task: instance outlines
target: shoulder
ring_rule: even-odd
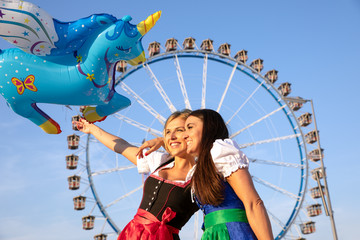
[[[164,152],[155,151],[148,155],[143,157],[144,158],[138,158],[137,161],[138,172],[141,173],[147,173],[155,171],[157,168],[169,160],[171,157],[168,153]]]
[[[233,172],[240,168],[247,168],[249,165],[249,161],[245,154],[241,151],[239,146],[234,140],[228,139],[223,140],[219,139],[215,141],[211,150],[211,155],[213,159],[216,168],[217,168],[218,172],[222,174],[224,178],[228,177]]]

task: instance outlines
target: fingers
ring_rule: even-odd
[[[138,153],[137,151],[136,156],[138,156],[138,158],[142,158],[144,157],[143,152],[144,149],[148,147],[148,145],[145,141],[145,143],[141,145],[138,149]],[[147,156],[148,154],[146,151],[145,155]]]
[[[81,117],[78,121],[74,121],[71,123],[76,124],[77,129],[82,132],[87,133],[89,132],[87,132],[88,130],[88,126],[90,123],[86,120],[82,118]]]
[[[149,150],[146,151],[145,156],[147,156],[158,149],[156,146],[152,146]]]
[[[136,155],[137,156],[140,158],[143,158],[143,150],[147,148],[151,148],[150,149],[146,151],[145,156],[146,156],[159,149],[163,144],[163,138],[159,137],[159,138],[152,139],[144,142],[138,149],[138,151]]]
[[[142,150],[138,152],[137,151],[136,156],[140,159],[144,157]]]

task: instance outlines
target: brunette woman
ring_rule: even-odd
[[[194,158],[186,152],[186,143],[183,136],[185,129],[185,121],[190,112],[188,109],[184,111],[173,113],[168,119],[165,124],[164,130],[163,143],[168,153],[154,152],[150,154],[145,153],[141,159],[136,156],[139,152],[139,148],[130,144],[126,141],[103,130],[95,125],[89,123],[82,119],[76,124],[80,131],[91,134],[107,147],[116,152],[121,154],[136,165],[141,173],[149,171],[152,172],[145,182],[143,196],[140,206],[136,214],[119,235],[118,240],[138,240],[155,239],[166,240],[179,239],[179,231],[198,209],[196,203],[192,200],[189,186],[191,178],[189,171],[195,163]]]
[[[196,165],[190,172],[193,173],[192,182],[192,187],[195,193],[198,204],[205,216],[204,221],[205,230],[202,236],[202,240],[218,239],[243,240],[263,239],[268,240],[273,239],[272,231],[269,219],[263,202],[256,191],[248,170],[249,162],[247,158],[236,143],[229,138],[228,130],[220,114],[215,111],[208,109],[200,109],[192,112],[187,119],[185,124],[186,132],[184,136],[187,143],[187,152],[197,158]]]

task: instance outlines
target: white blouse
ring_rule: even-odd
[[[143,152],[143,158],[137,158],[137,168],[139,173],[141,174],[150,173],[160,178],[159,174],[160,168],[156,171],[155,171],[159,166],[172,158],[169,153],[160,152],[156,151],[147,156],[145,156],[146,149]],[[182,180],[172,180],[173,182],[185,184],[184,183],[191,179],[190,171],[189,171],[184,181]],[[160,169],[169,169],[174,167],[176,161],[172,161],[172,162],[168,164],[162,168]]]
[[[222,176],[224,179],[230,176],[234,172],[241,168],[248,168],[249,164],[249,161],[245,154],[241,151],[239,146],[234,140],[228,139],[223,140],[219,139],[213,143],[213,146],[210,152],[217,170]],[[158,171],[153,173],[160,165],[172,158],[168,153],[158,152],[154,152],[149,155],[142,158],[137,158],[137,167],[139,173],[152,173],[158,176]],[[195,170],[196,164],[190,169],[187,175],[185,182],[191,179]],[[172,168],[174,165],[174,161],[166,166],[166,168]],[[145,149],[143,153],[145,153]]]
[[[228,139],[223,140],[219,139],[213,143],[213,147],[210,151],[214,163],[217,170],[221,175],[224,179],[230,176],[234,172],[241,168],[248,168],[249,164],[249,161],[245,154],[241,151],[239,146],[234,140]],[[195,170],[195,165],[189,172],[190,178],[191,178]]]
[[[156,151],[147,156],[145,156],[145,151],[146,153],[147,149],[144,149],[143,152],[143,158],[137,158],[137,168],[139,173],[141,174],[145,174],[154,172],[160,165],[171,159],[171,158],[170,154]]]

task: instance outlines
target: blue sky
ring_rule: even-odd
[[[360,129],[358,122],[359,114],[357,110],[360,103],[358,96],[359,82],[357,77],[360,34],[358,25],[360,21],[360,2],[356,0],[330,1],[321,0],[317,1],[224,1],[213,3],[206,1],[124,1],[106,0],[102,1],[66,0],[59,2],[40,0],[32,0],[55,18],[62,21],[72,21],[97,13],[109,13],[119,18],[131,14],[133,23],[137,23],[158,10],[162,10],[162,17],[154,28],[143,39],[145,50],[151,41],[161,42],[163,46],[167,38],[175,37],[181,44],[183,39],[190,36],[195,37],[199,46],[203,39],[213,39],[215,46],[227,42],[231,44],[232,56],[237,50],[246,49],[251,59],[262,58],[266,69],[276,68],[279,72],[279,77],[292,83],[294,94],[314,101],[317,124],[320,132],[321,145],[325,150],[325,164],[330,193],[339,239],[351,239],[357,234],[359,207],[353,199],[359,198],[360,193],[357,187],[360,183],[357,172],[360,166],[358,149]],[[72,173],[65,169],[65,155],[69,154],[66,143],[66,136],[72,133],[70,122],[72,116],[77,113],[63,106],[48,105],[42,108],[61,124],[63,133],[59,135],[47,135],[31,122],[17,115],[7,107],[5,100],[0,98],[0,120],[0,239],[8,240],[49,239],[91,239],[97,232],[81,230],[81,217],[85,214],[73,211],[72,198],[76,195],[67,188],[67,179]],[[324,214],[313,219],[317,224],[317,232],[305,237],[309,239],[332,239],[329,220]],[[110,126],[112,119],[98,124],[108,130],[113,130]],[[5,40],[0,39],[0,49],[11,47]],[[125,220],[130,220],[133,213],[129,213]],[[107,185],[103,188],[113,187]]]

